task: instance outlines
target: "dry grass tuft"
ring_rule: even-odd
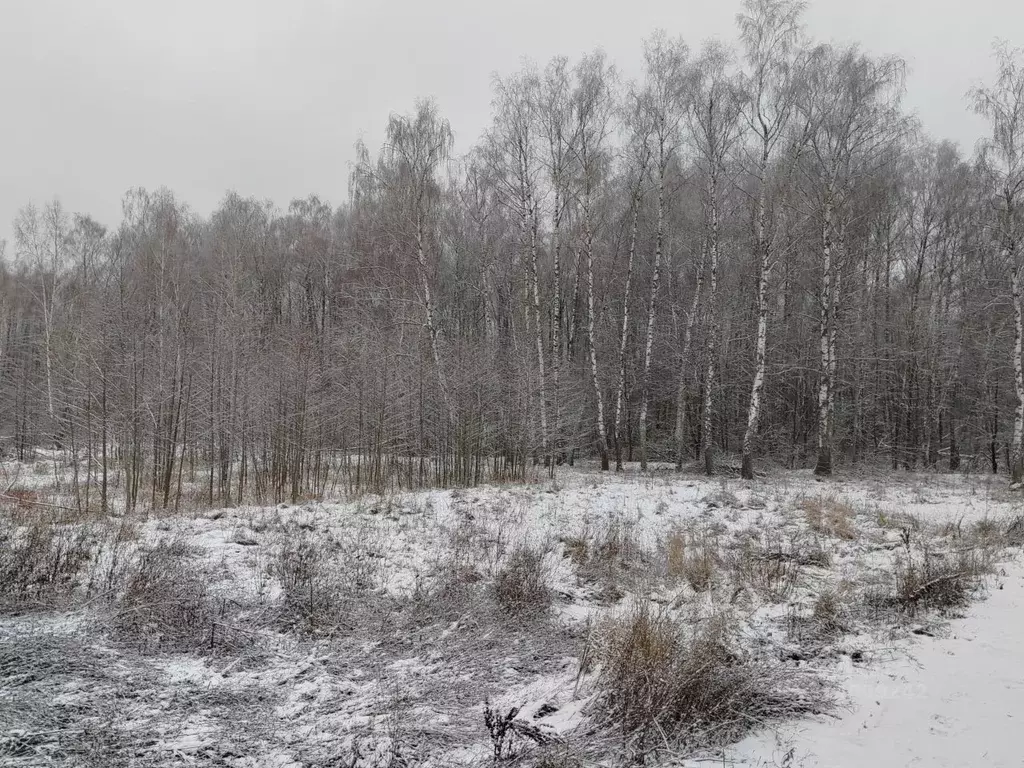
[[[651,556],[642,545],[632,525],[612,520],[603,528],[593,533],[586,531],[579,535],[562,539],[565,556],[569,558],[575,567],[578,578],[584,582],[597,584],[600,591],[599,599],[605,603],[613,603],[622,598],[631,581],[642,576],[650,564]]]
[[[1024,545],[1024,515],[1020,515],[1007,524],[1004,537],[1007,545],[1020,547]]]
[[[703,498],[702,501],[708,508],[739,509],[744,506],[737,495],[726,487],[724,482],[719,489]]]
[[[849,504],[832,496],[820,496],[801,499],[798,505],[800,509],[804,511],[805,519],[812,531],[821,535],[847,540],[855,540],[858,536],[854,521],[856,512]]]
[[[731,580],[740,588],[746,588],[772,602],[785,602],[792,594],[799,579],[802,565],[820,565],[828,557],[827,553],[815,548],[802,548],[799,542],[787,542],[777,535],[771,535],[760,541],[750,535],[731,545],[726,551],[724,563],[730,574]]]
[[[499,608],[506,614],[519,617],[540,616],[547,612],[552,603],[553,597],[549,582],[549,570],[545,562],[547,551],[543,548],[521,544],[512,551],[504,565],[497,571],[494,584],[494,595]]]
[[[705,592],[713,586],[720,563],[717,540],[708,535],[700,536],[693,534],[687,535],[684,531],[675,530],[668,535],[663,545],[666,575],[671,583],[686,583],[696,592]]]
[[[969,605],[972,596],[979,587],[983,576],[991,572],[991,564],[988,556],[976,549],[969,548],[950,555],[925,552],[920,563],[911,561],[897,572],[895,601],[903,610],[912,615],[921,610],[933,610],[945,615]]]
[[[826,637],[833,637],[847,632],[849,628],[847,598],[844,589],[827,589],[820,593],[815,601],[812,612],[811,619],[818,633]]]
[[[608,621],[598,630],[594,657],[599,666],[596,705],[599,722],[624,736],[637,757],[661,747],[705,747],[734,741],[755,725],[779,717],[795,715],[813,708],[801,688],[802,679],[772,661],[757,659],[737,649],[736,627],[728,616],[717,616],[697,630],[688,630],[670,615],[642,606],[619,618]]]
[[[974,523],[972,532],[976,538],[982,541],[997,541],[1002,538],[1005,532],[1003,524],[999,521],[992,518],[986,517]]]

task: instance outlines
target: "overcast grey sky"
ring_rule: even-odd
[[[659,26],[695,45],[711,35],[732,39],[739,1],[633,0],[392,0],[388,2],[325,0],[0,0],[0,238],[10,236],[12,219],[23,204],[58,197],[73,211],[89,212],[109,227],[117,226],[122,194],[131,186],[168,187],[199,212],[209,214],[228,188],[286,205],[290,199],[314,193],[337,204],[345,197],[353,144],[361,136],[376,150],[389,111],[410,111],[416,96],[433,96],[453,125],[460,150],[469,147],[489,121],[490,74],[515,70],[524,56],[542,62],[556,54],[576,55],[601,45],[626,75],[638,76],[642,39]],[[963,94],[977,79],[991,77],[990,45],[997,35],[1024,46],[1024,1],[1002,0],[810,0],[807,29],[817,40],[860,41],[870,52],[903,54],[911,66],[907,100],[933,136],[954,138],[969,149],[984,126],[965,111]]]

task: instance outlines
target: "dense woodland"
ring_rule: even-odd
[[[739,16],[737,41],[696,46],[658,32],[643,43],[645,71],[639,82],[625,82],[601,51],[494,77],[492,126],[464,157],[454,157],[452,129],[430,100],[388,120],[384,147],[358,146],[347,199],[336,207],[312,195],[283,210],[230,192],[208,219],[165,190],[128,192],[120,224],[108,228],[55,202],[22,209],[0,269],[0,435],[7,458],[28,459],[42,449],[69,468],[76,505],[91,509],[291,500],[324,494],[522,478],[587,458],[612,471],[628,461],[669,462],[713,473],[740,463],[745,476],[764,466],[813,467],[820,474],[860,465],[1021,473],[1022,412],[1020,246],[1024,192],[1024,58],[1014,48],[996,47],[999,79],[966,95],[964,106],[987,117],[992,135],[969,150],[927,136],[902,106],[905,62],[805,39],[799,2],[748,0]]]

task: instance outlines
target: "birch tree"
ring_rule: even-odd
[[[650,115],[635,100],[626,116],[628,135],[626,141],[626,175],[629,180],[629,209],[627,213],[630,223],[626,270],[621,298],[622,308],[618,350],[618,368],[613,425],[616,460],[616,471],[622,471],[623,416],[626,379],[626,363],[630,324],[630,313],[639,228],[640,213],[646,186],[651,155],[651,130]]]
[[[576,105],[572,91],[571,74],[567,57],[555,57],[545,69],[537,113],[539,124],[538,133],[546,151],[544,162],[553,199],[551,208],[549,252],[552,260],[552,277],[551,366],[552,432],[559,440],[561,416],[560,410],[561,376],[564,341],[563,332],[565,302],[562,291],[563,269],[562,255],[563,247],[562,230],[568,213],[570,192],[569,187],[578,136]]]
[[[652,165],[656,198],[655,238],[650,289],[648,301],[641,378],[641,399],[639,419],[639,430],[641,469],[646,472],[648,461],[647,431],[650,394],[650,371],[654,341],[657,298],[660,284],[664,245],[666,195],[669,167],[677,159],[681,138],[681,124],[685,110],[685,89],[688,72],[689,49],[681,39],[671,40],[660,32],[647,41],[644,49],[646,73],[644,87],[636,96],[640,109],[644,111],[651,127]]]
[[[418,103],[413,116],[393,115],[388,120],[385,144],[376,168],[372,170],[365,161],[357,173],[372,174],[393,196],[412,234],[411,243],[420,287],[424,321],[442,400],[449,423],[454,420],[455,412],[447,380],[446,365],[443,356],[443,334],[435,299],[439,259],[436,232],[440,191],[437,175],[449,158],[453,141],[453,136],[449,123],[439,116],[436,105],[431,101],[425,100]]]
[[[967,94],[974,111],[989,121],[993,135],[981,143],[981,152],[993,193],[995,213],[994,240],[1009,271],[1014,320],[1012,361],[1016,397],[1010,457],[1011,484],[1019,489],[1024,481],[1024,298],[1022,294],[1022,258],[1020,245],[1022,222],[1020,209],[1024,200],[1024,51],[1001,43],[996,45],[997,76],[994,85],[976,87]]]
[[[39,279],[38,283],[25,286],[38,302],[43,316],[43,361],[45,373],[46,407],[52,439],[58,444],[61,439],[60,419],[57,412],[56,371],[56,335],[65,267],[67,263],[72,222],[59,200],[53,200],[40,210],[31,204],[20,211],[14,225],[15,241],[19,260],[30,266]]]
[[[777,150],[786,133],[795,104],[796,73],[801,30],[800,19],[806,4],[798,0],[746,0],[743,10],[737,17],[744,57],[748,68],[744,78],[747,99],[743,106],[747,124],[755,138],[752,162],[748,163],[754,182],[754,249],[757,266],[756,297],[757,325],[755,339],[755,365],[742,448],[741,477],[749,480],[754,478],[753,454],[762,405],[762,393],[766,379],[769,282],[776,258],[775,210],[771,196],[769,172],[777,157]]]
[[[537,143],[537,113],[541,86],[539,77],[531,68],[513,77],[495,81],[495,116],[490,138],[492,145],[491,155],[503,200],[519,223],[519,244],[526,268],[528,287],[528,300],[532,321],[537,364],[540,446],[545,465],[551,464],[550,439],[548,424],[548,392],[545,367],[545,340],[540,283],[539,250],[540,203],[539,180],[541,168]]]
[[[812,51],[797,106],[809,127],[808,145],[812,153],[812,200],[820,231],[820,286],[818,298],[819,332],[819,377],[817,401],[817,457],[814,474],[827,476],[832,473],[839,320],[843,270],[846,265],[846,238],[853,215],[852,201],[858,182],[868,177],[891,157],[887,152],[905,131],[907,119],[898,111],[903,90],[905,63],[897,58],[871,58],[854,47],[839,50],[825,44]]]
[[[588,330],[590,375],[595,397],[595,424],[602,472],[609,470],[609,458],[604,393],[599,372],[595,329],[596,319],[594,277],[594,254],[596,229],[598,225],[595,207],[602,184],[608,177],[610,158],[606,144],[611,132],[615,104],[612,88],[616,72],[608,66],[604,53],[596,52],[583,58],[575,68],[575,83],[573,102],[577,123],[574,142],[574,157],[578,176],[576,194],[580,210],[580,224],[582,232],[582,246],[586,268]]]
[[[705,359],[702,443],[705,471],[709,475],[715,474],[713,429],[715,377],[718,335],[718,282],[723,186],[730,154],[740,136],[740,116],[741,102],[736,80],[729,72],[730,53],[721,43],[713,42],[706,45],[693,68],[691,99],[691,109],[688,116],[698,166],[704,181],[704,195],[705,237],[707,257],[708,283],[705,337]]]

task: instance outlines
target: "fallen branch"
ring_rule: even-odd
[[[95,514],[96,512],[92,510],[83,510],[51,503],[32,500],[9,494],[5,492],[0,494],[0,499],[16,502],[19,505],[31,505],[71,512],[75,513],[90,514]]]

